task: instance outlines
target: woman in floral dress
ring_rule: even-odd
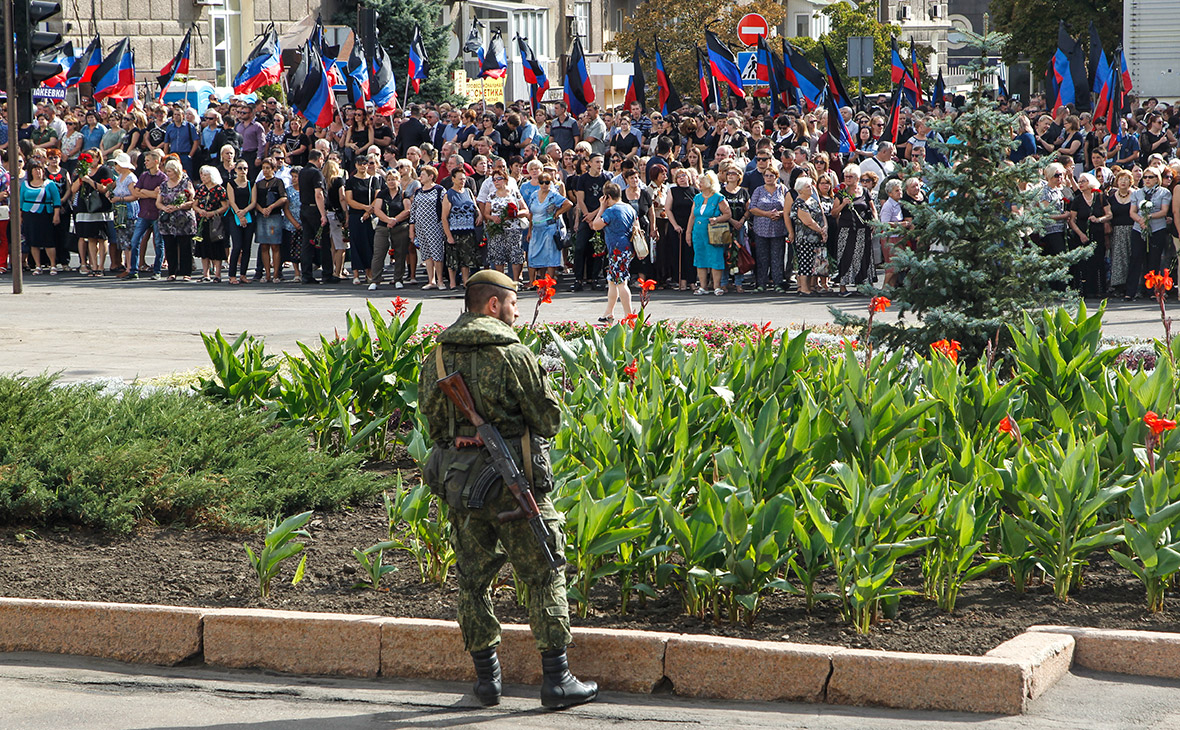
[[[196,229],[196,218],[192,210],[195,205],[195,192],[178,159],[170,158],[164,164],[165,179],[156,191],[158,208],[160,212],[158,222],[160,233],[164,241],[169,272],[168,281],[175,281],[178,277],[183,281],[190,281],[192,272],[192,247]]]
[[[519,280],[524,262],[524,252],[520,245],[522,231],[527,228],[530,212],[521,195],[508,187],[507,178],[503,173],[495,172],[492,177],[495,188],[490,200],[486,204],[486,217],[485,230],[488,240],[486,262],[488,268],[504,271],[515,281]]]
[[[201,166],[200,171],[201,183],[194,189],[197,203],[196,210],[199,222],[199,241],[197,245],[198,256],[202,259],[203,273],[202,281],[220,283],[221,279],[220,274],[222,263],[226,260],[228,251],[227,223],[225,217],[225,213],[229,206],[228,195],[218,170],[211,166]]]

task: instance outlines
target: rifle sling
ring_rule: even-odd
[[[527,425],[524,433],[521,438],[523,469],[528,484],[531,490],[533,481],[533,467],[531,459],[531,431]],[[435,359],[438,379],[443,379],[447,376],[443,358],[442,345],[438,344],[435,349]],[[452,444],[455,437],[455,406],[448,400],[448,437]],[[482,400],[477,389],[473,389],[469,387],[477,406],[477,412],[481,409]],[[476,358],[476,350],[472,350],[471,361],[471,373],[475,374]]]

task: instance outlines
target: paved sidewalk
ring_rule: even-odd
[[[24,653],[0,654],[0,695],[6,699],[2,727],[11,730],[364,730],[403,728],[508,728],[595,729],[618,724],[638,728],[805,728],[811,730],[1028,730],[1161,730],[1180,727],[1180,682],[1078,672],[1068,675],[1023,716],[1006,717],[960,713],[917,712],[785,703],[746,703],[691,700],[668,695],[642,696],[606,692],[596,703],[558,713],[540,710],[536,687],[509,686],[503,705],[488,710],[476,707],[464,684],[394,680],[349,680],[289,677],[197,667],[161,668],[70,656]]]
[[[367,316],[365,301],[371,301],[383,312],[395,295],[405,296],[411,304],[424,303],[422,322],[450,324],[462,312],[461,294],[386,287],[370,294],[365,287],[346,284],[309,287],[297,284],[235,286],[208,284],[83,279],[72,275],[59,277],[27,277],[23,295],[12,295],[10,278],[0,278],[0,372],[23,371],[29,374],[61,370],[68,381],[93,377],[148,377],[205,365],[209,361],[199,334],[220,329],[229,337],[246,330],[266,340],[272,351],[294,348],[297,341],[314,342],[321,333],[329,336],[343,324],[346,310]],[[829,305],[849,311],[863,311],[867,305],[865,298],[801,298],[785,295],[754,294],[696,297],[686,292],[656,291],[648,311],[653,319],[698,317],[763,322],[781,326],[831,322]],[[1153,338],[1163,334],[1154,302],[1111,303],[1106,317],[1108,334]],[[569,293],[560,289],[551,305],[542,305],[540,321],[578,320],[594,322],[605,310],[605,292]],[[521,294],[521,321],[531,321],[536,297],[530,292]]]

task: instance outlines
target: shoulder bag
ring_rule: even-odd
[[[632,224],[630,236],[631,245],[637,258],[644,259],[648,257],[650,251],[647,239],[643,231],[639,216],[636,214]]]
[[[732,228],[728,222],[708,222],[708,244],[721,247],[729,245],[733,240],[733,233]]]

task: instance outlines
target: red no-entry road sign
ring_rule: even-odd
[[[755,13],[750,13],[743,16],[738,23],[738,34],[739,40],[747,46],[752,46],[756,45],[759,37],[769,37],[769,26],[767,21],[762,15]]]

